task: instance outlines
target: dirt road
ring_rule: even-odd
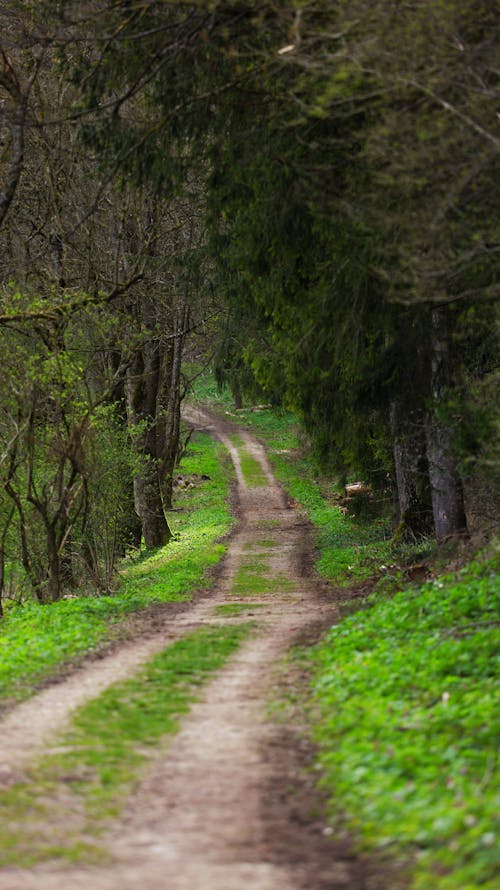
[[[102,867],[48,863],[30,869],[12,868],[0,871],[0,890],[131,890],[136,887],[145,890],[284,890],[375,887],[349,853],[335,848],[325,836],[321,819],[313,818],[301,796],[300,760],[292,754],[301,733],[293,726],[278,729],[267,711],[280,659],[303,629],[335,618],[334,606],[318,595],[316,582],[304,576],[302,561],[307,530],[298,512],[287,507],[285,496],[275,480],[262,446],[244,430],[238,430],[239,444],[235,446],[230,423],[193,409],[189,420],[224,441],[236,468],[240,523],[231,543],[216,591],[173,620],[153,638],[137,642],[38,695],[12,712],[0,726],[2,745],[1,777],[16,775],[36,752],[50,746],[72,710],[113,682],[131,674],[139,664],[192,627],[211,622],[258,620],[258,628],[205,689],[202,701],[195,704],[166,751],[159,756],[132,795],[121,818],[111,826],[105,841],[112,863]],[[265,484],[247,486],[241,467],[242,451],[256,460],[265,474]],[[249,576],[257,563],[267,582],[265,594],[253,594],[236,581]],[[239,603],[243,608],[237,617],[222,619],[215,609],[223,603]]]

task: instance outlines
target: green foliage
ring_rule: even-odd
[[[114,595],[96,596],[74,596],[43,608],[29,601],[21,605],[10,605],[0,627],[0,697],[5,698],[20,698],[29,695],[35,685],[55,672],[61,664],[92,650],[102,641],[119,631],[119,622],[125,615],[155,603],[188,600],[196,589],[207,583],[205,576],[206,570],[217,563],[226,549],[219,539],[229,530],[232,521],[227,504],[228,480],[220,450],[207,435],[201,434],[192,443],[180,469],[187,473],[194,472],[210,476],[210,480],[197,488],[179,495],[179,504],[183,510],[172,514],[173,539],[166,547],[131,558],[124,562],[120,586]]]
[[[50,602],[58,599],[90,570],[101,589],[109,591],[116,559],[130,536],[127,529],[131,508],[132,475],[135,469],[130,442],[125,432],[121,407],[113,396],[117,382],[112,370],[103,359],[103,341],[108,349],[116,334],[117,320],[94,306],[42,319],[36,324],[25,322],[20,329],[1,328],[0,339],[6,370],[0,389],[2,420],[0,424],[0,443],[3,455],[0,492],[0,520],[4,536],[2,558],[14,565],[22,565],[24,587],[41,602]],[[10,529],[6,529],[10,508],[13,512]],[[53,304],[47,297],[48,314]]]
[[[114,405],[102,405],[95,410],[86,451],[87,475],[87,494],[88,504],[83,528],[77,528],[79,541],[74,540],[74,559],[78,566],[79,580],[73,586],[81,586],[84,579],[89,578],[89,587],[97,587],[106,594],[112,591],[116,583],[116,565],[119,557],[132,544],[131,496],[133,488],[133,478],[140,470],[141,462],[131,444],[131,437]]]
[[[135,17],[120,3],[102,11],[100,35],[120,34],[120,39],[104,41],[98,64],[88,70],[88,57],[69,52],[66,60],[81,91],[80,110],[102,108],[103,114],[87,118],[84,136],[110,168],[142,184],[148,181],[157,194],[168,194],[194,171],[204,190],[204,229],[211,273],[209,284],[225,303],[215,363],[219,381],[230,381],[235,394],[263,391],[271,402],[294,408],[319,451],[342,473],[357,472],[383,488],[392,472],[396,434],[390,423],[390,407],[410,405],[421,426],[432,392],[431,306],[475,301],[477,311],[498,292],[498,233],[493,196],[498,174],[498,141],[491,92],[496,75],[493,32],[497,22],[489,4],[470,0],[428,0],[402,7],[398,16],[390,0],[306,1],[297,13],[295,4],[222,0],[209,11],[199,4],[147,3]],[[407,524],[413,514],[399,497]],[[165,40],[176,42],[173,56]]]
[[[89,836],[98,835],[109,818],[117,815],[126,796],[145,763],[154,755],[161,740],[178,729],[180,719],[189,709],[190,703],[197,700],[200,687],[222,666],[248,633],[251,625],[203,628],[187,635],[161,652],[131,679],[115,685],[78,710],[67,733],[60,741],[63,752],[47,756],[30,770],[30,780],[12,787],[0,797],[0,815],[4,826],[0,836],[0,865],[22,864],[26,866],[45,859],[61,858],[96,862],[105,855],[97,846],[89,843]],[[55,847],[53,834],[56,821],[58,842]]]
[[[494,886],[495,853],[493,828],[497,812],[495,751],[499,702],[496,681],[500,593],[497,557],[473,562],[456,575],[446,575],[417,589],[408,589],[385,601],[374,597],[368,608],[340,622],[316,650],[314,692],[319,711],[316,733],[324,779],[335,812],[344,814],[348,824],[369,846],[407,854],[415,862],[413,887],[460,890]]]

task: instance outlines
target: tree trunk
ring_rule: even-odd
[[[159,484],[157,463],[152,461],[147,465],[142,473],[134,479],[134,493],[136,510],[141,520],[142,528],[142,533],[146,547],[151,548],[165,545],[170,538],[171,534],[165,515]]]
[[[189,311],[187,307],[183,307],[178,313],[175,323],[174,335],[163,369],[159,412],[162,418],[162,423],[158,428],[159,439],[158,444],[158,450],[162,455],[160,472],[162,492],[164,505],[168,509],[172,508],[173,486],[173,475],[179,451],[181,408],[181,367],[185,332],[187,328]]]
[[[442,416],[451,380],[452,357],[451,350],[451,331],[449,309],[443,305],[432,310],[431,315],[431,344],[432,348],[431,375],[433,406],[428,415],[426,428],[427,450],[436,538],[438,542],[450,537],[467,534],[467,527],[462,484],[453,447],[453,429],[443,421]]]
[[[50,524],[46,524],[47,544],[47,579],[46,590],[44,596],[44,601],[50,603],[58,601],[61,597],[62,593],[62,571],[61,562],[55,529]]]
[[[147,548],[162,546],[171,538],[171,532],[166,519],[162,499],[159,475],[159,457],[157,445],[157,402],[160,367],[158,355],[151,344],[146,344],[137,354],[135,360],[128,369],[126,384],[127,414],[132,431],[135,427],[134,439],[135,447],[143,462],[143,467],[134,480],[134,498],[136,511],[141,521],[143,537]]]
[[[425,536],[432,532],[432,508],[428,466],[425,447],[424,417],[415,413],[409,413],[407,408],[393,402],[390,411],[390,420],[397,491],[398,509],[395,537],[399,540],[409,540]]]
[[[12,506],[4,523],[0,540],[0,617],[3,617],[3,597],[5,590],[5,568],[6,546],[7,535],[15,512],[15,506]]]
[[[240,410],[243,406],[243,402],[241,393],[239,385],[237,382],[233,381],[231,384],[231,390],[233,398],[235,410]]]

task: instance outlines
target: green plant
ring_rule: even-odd
[[[495,745],[499,704],[495,678],[496,668],[500,592],[497,557],[473,562],[456,575],[445,575],[418,588],[408,588],[390,599],[371,598],[370,607],[338,623],[313,655],[316,669],[314,692],[319,711],[316,733],[324,779],[334,813],[343,814],[351,828],[371,847],[405,852],[414,863],[414,888],[434,887],[443,890],[458,890],[494,887],[494,826],[497,814]]]

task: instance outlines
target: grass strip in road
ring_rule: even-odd
[[[165,649],[129,680],[116,684],[76,712],[71,727],[59,741],[59,754],[48,754],[31,770],[31,780],[14,786],[0,795],[0,865],[32,865],[37,862],[57,858],[73,861],[100,861],[105,854],[95,838],[119,812],[131,787],[164,738],[178,729],[180,720],[188,711],[190,704],[198,699],[201,686],[221,668],[254,625],[247,623],[237,626],[212,626],[195,631]]]
[[[222,616],[229,617],[238,617],[242,613],[246,613],[251,610],[262,608],[266,604],[251,602],[245,603],[232,603],[222,604],[216,607],[216,613]]]
[[[267,538],[265,539],[260,539],[249,542],[243,545],[243,551],[255,551],[261,549],[272,553],[279,545],[276,539]]]
[[[499,776],[497,758],[500,704],[497,681],[500,610],[499,556],[473,562],[456,575],[444,576],[417,589],[406,589],[390,599],[372,598],[370,609],[356,613],[335,626],[317,650],[315,692],[319,720],[316,733],[324,775],[324,785],[331,797],[332,812],[347,819],[348,825],[370,849],[381,849],[398,859],[403,852],[414,862],[412,887],[419,890],[493,890],[498,859],[497,824]]]
[[[232,435],[231,439],[238,452],[241,470],[246,484],[249,488],[262,487],[268,484],[268,479],[261,464],[254,456],[250,454],[244,441],[240,436]]]
[[[270,571],[268,565],[259,561],[252,562],[248,561],[239,566],[235,573],[229,595],[234,596],[255,596],[269,594],[275,589],[275,582],[274,578],[270,576]]]
[[[265,563],[248,561],[241,564],[238,568],[233,579],[230,595],[244,597],[271,594],[280,594],[292,592],[297,588],[295,582],[284,573],[270,573],[270,569]]]
[[[197,434],[190,443],[189,451],[181,464],[180,473],[205,475],[210,478],[193,489],[178,494],[175,505],[181,509],[168,517],[175,537],[167,546],[154,551],[147,551],[124,562],[117,591],[111,595],[80,595],[43,607],[31,602],[9,607],[0,624],[0,700],[26,698],[40,682],[57,672],[61,665],[95,649],[102,641],[116,635],[120,622],[126,615],[156,603],[188,601],[195,590],[208,583],[205,576],[207,570],[218,562],[226,550],[226,545],[219,541],[230,529],[233,520],[228,506],[230,477],[226,452],[206,434]]]

